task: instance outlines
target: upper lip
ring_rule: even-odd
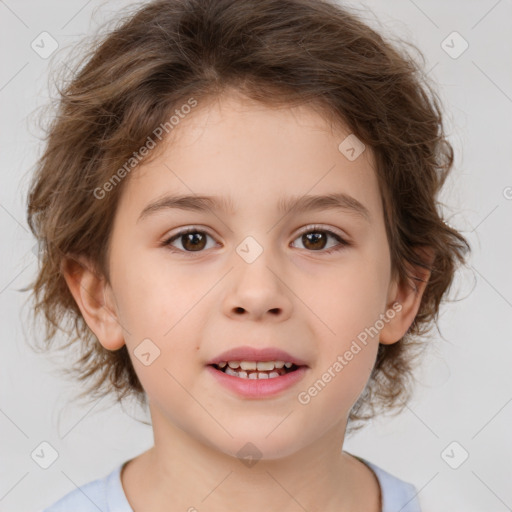
[[[221,362],[236,361],[279,361],[290,362],[298,366],[307,366],[305,361],[280,349],[272,347],[260,348],[256,348],[248,346],[241,346],[225,351],[207,362],[207,365],[217,364]]]

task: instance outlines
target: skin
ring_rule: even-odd
[[[365,387],[376,358],[378,343],[391,344],[401,339],[415,318],[428,275],[417,270],[417,275],[425,281],[416,288],[392,279],[390,257],[372,151],[368,147],[355,161],[349,161],[337,148],[350,132],[339,125],[334,129],[315,111],[307,106],[277,109],[257,104],[231,90],[215,101],[198,105],[171,133],[154,159],[137,167],[125,185],[114,221],[110,257],[111,283],[95,275],[86,259],[64,269],[66,281],[88,324],[105,348],[116,351],[126,343],[138,376],[148,396],[155,441],[151,449],[128,462],[122,473],[122,485],[134,511],[203,510],[229,510],[318,511],[380,510],[379,486],[373,471],[342,449],[349,411]],[[301,382],[273,398],[244,399],[219,385],[204,368],[208,359],[238,345],[276,346],[308,362],[308,372]],[[346,211],[294,212],[284,216],[275,209],[280,196],[345,192],[361,202],[370,212],[370,223]],[[397,301],[402,309],[306,406],[298,402],[297,394],[312,385],[349,347],[358,334],[375,323]],[[136,221],[144,206],[166,193],[232,196],[236,213],[167,210]],[[352,243],[329,255],[324,252],[340,242],[329,236],[324,247],[305,242],[301,230],[311,224],[321,224]],[[184,227],[197,225],[210,235],[202,252],[193,252],[180,236],[173,243],[175,252],[161,243]],[[160,356],[146,367],[132,353],[145,337],[160,348]],[[250,234],[264,250],[250,265],[234,249]],[[238,451],[249,441],[263,454],[255,465],[248,467],[237,458]]]

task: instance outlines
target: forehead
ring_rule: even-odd
[[[119,208],[131,210],[134,223],[152,205],[168,196],[215,196],[215,202],[204,201],[205,208],[222,209],[232,215],[245,212],[259,213],[273,209],[277,214],[290,207],[302,196],[335,195],[348,203],[363,205],[370,217],[378,217],[380,213],[380,196],[374,167],[375,163],[371,149],[367,146],[357,158],[350,160],[346,153],[347,144],[353,143],[353,135],[341,124],[333,125],[317,111],[307,106],[270,108],[238,94],[232,93],[198,105],[175,126],[149,162],[140,164],[132,173],[123,193]]]

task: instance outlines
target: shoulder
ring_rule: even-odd
[[[398,510],[402,512],[421,512],[420,506],[417,495],[418,491],[414,485],[398,478],[380,467],[360,457],[354,456],[369,467],[375,474],[380,484],[382,501],[382,512],[390,512]]]
[[[89,482],[71,491],[54,503],[40,512],[68,512],[72,510],[74,512],[98,512],[98,510],[105,512],[132,512],[124,494],[121,483],[120,474],[123,464],[121,464],[105,476]]]

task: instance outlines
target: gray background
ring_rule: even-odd
[[[512,256],[511,226],[512,204],[511,140],[512,130],[512,4],[511,0],[451,1],[401,0],[393,2],[349,2],[355,6],[373,10],[365,16],[382,33],[405,38],[418,46],[426,56],[428,73],[436,82],[446,110],[446,126],[456,153],[455,171],[443,195],[448,223],[462,230],[474,248],[469,267],[458,275],[452,296],[462,300],[443,307],[440,320],[441,337],[437,332],[418,375],[419,383],[413,400],[400,417],[375,419],[366,429],[347,440],[343,449],[366,458],[417,487],[423,510],[480,512],[512,510],[511,461],[512,388],[510,366],[512,359]],[[26,328],[26,293],[19,292],[34,276],[38,265],[33,251],[34,241],[25,222],[25,196],[30,171],[41,149],[38,130],[27,116],[48,99],[47,70],[64,58],[64,51],[128,3],[123,1],[69,0],[65,2],[0,0],[0,45],[2,49],[0,73],[1,143],[0,231],[2,238],[0,261],[1,368],[0,375],[0,510],[14,512],[41,509],[77,486],[109,473],[115,466],[152,446],[151,428],[134,420],[145,417],[135,406],[124,411],[106,398],[85,408],[71,401],[77,385],[58,376],[55,370],[66,361],[32,352],[25,341],[37,335]],[[31,47],[31,42],[45,30],[59,42],[59,49],[48,59],[42,59]],[[59,452],[56,462],[43,470],[30,455],[45,440]],[[441,43],[455,30],[469,43],[469,48],[456,59],[447,54]],[[448,40],[453,52],[461,48],[462,40]],[[470,456],[460,465],[465,451]]]

